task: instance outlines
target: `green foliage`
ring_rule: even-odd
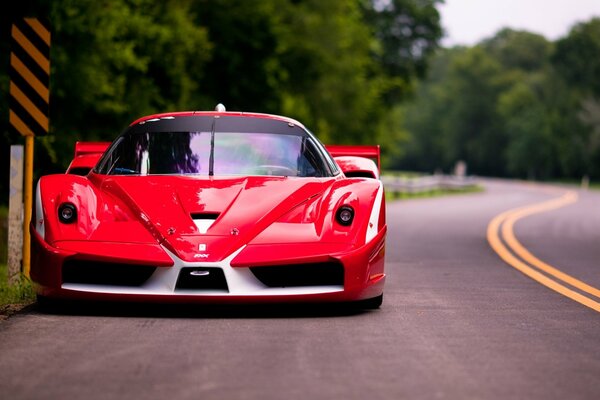
[[[52,69],[51,132],[57,140],[48,145],[57,149],[59,160],[69,160],[75,139],[112,140],[127,123],[138,117],[156,112],[192,108],[192,97],[198,89],[196,83],[201,77],[212,47],[208,40],[206,29],[194,25],[188,15],[192,13],[190,2],[171,1],[156,3],[148,0],[122,1],[92,1],[62,0],[54,3],[51,12],[53,34]]]
[[[552,63],[560,77],[572,88],[570,115],[577,114],[573,122],[577,129],[573,144],[579,149],[579,163],[583,172],[595,176],[600,176],[600,123],[597,116],[600,102],[600,59],[598,55],[600,51],[600,18],[594,18],[587,22],[577,24],[566,37],[556,42],[556,50],[552,58]],[[574,160],[569,160],[572,164]]]
[[[380,90],[379,79],[371,77],[375,67],[369,52],[373,40],[368,29],[361,21],[361,15],[357,4],[350,2],[325,2],[317,0],[311,0],[292,5],[285,22],[288,30],[284,37],[286,42],[282,56],[282,61],[289,73],[284,91],[286,101],[282,110],[284,114],[297,117],[314,130],[325,142],[348,143],[359,143],[373,140],[374,132],[373,121],[377,120],[378,116]],[[294,60],[294,54],[299,55],[304,61]],[[297,68],[307,64],[310,69]],[[306,18],[294,18],[303,14]]]
[[[317,0],[89,0],[31,0],[16,4],[0,17],[0,26],[5,37],[9,37],[12,20],[24,16],[48,17],[52,28],[50,137],[36,139],[35,175],[64,171],[72,157],[74,142],[78,140],[111,140],[129,123],[142,115],[179,110],[211,110],[220,101],[229,109],[282,114],[297,118],[326,142],[347,143],[380,143],[384,145],[384,160],[401,153],[395,150],[406,135],[397,122],[398,102],[410,92],[413,80],[424,73],[427,61],[441,36],[437,0],[352,0],[323,1]],[[8,144],[20,143],[21,137],[12,134],[5,120],[1,132],[2,158],[8,160]],[[0,69],[0,86],[8,93],[8,42],[1,41],[0,52],[6,67]],[[0,190],[6,193],[8,164],[0,165]],[[0,111],[8,115],[8,100],[6,96],[0,100]]]
[[[600,63],[597,55],[600,51],[600,18],[573,27],[569,35],[555,44],[536,34],[505,29],[474,47],[441,50],[433,60],[429,76],[418,85],[415,98],[403,107],[403,124],[410,137],[403,156],[394,165],[399,168],[427,170],[442,169],[450,171],[458,160],[466,161],[471,173],[483,175],[508,176],[546,179],[560,177],[600,176],[600,123],[596,115],[600,109],[596,88],[600,88]]]
[[[286,2],[281,2],[281,10],[278,10],[277,1],[270,0],[260,1],[254,0],[246,1],[224,0],[198,0],[192,2],[196,14],[194,23],[206,29],[213,50],[210,58],[204,67],[204,79],[199,82],[198,94],[200,99],[199,109],[212,109],[219,102],[224,104],[231,110],[274,112],[278,111],[282,95],[277,91],[281,85],[284,74],[280,64],[278,50],[280,19],[279,12],[285,13],[288,6]]]
[[[585,94],[589,94],[600,98],[600,59],[598,55],[600,52],[600,18],[594,18],[587,22],[577,24],[566,37],[557,41],[556,46],[556,50],[552,57],[552,61],[558,72],[570,86],[581,91]]]
[[[32,302],[35,296],[31,283],[26,279],[22,277],[17,282],[10,285],[8,283],[7,256],[8,220],[8,209],[0,205],[0,318],[5,314],[10,312],[8,305],[19,304],[24,304]]]
[[[538,99],[531,86],[524,82],[517,82],[499,96],[497,110],[504,123],[503,129],[508,133],[508,142],[505,153],[507,163],[506,167],[509,173],[516,176],[543,177],[550,174],[554,156],[553,147],[544,144],[552,143],[552,131],[545,113],[544,106]]]
[[[446,152],[445,162],[447,166],[456,160],[464,160],[473,168],[484,174],[494,175],[498,174],[498,166],[493,160],[494,153],[505,145],[505,138],[494,113],[495,102],[505,83],[497,77],[503,68],[495,59],[491,57],[480,47],[475,47],[467,51],[450,65],[450,74],[455,78],[449,82],[451,91],[454,95],[448,98],[449,115],[446,122],[447,135],[443,138],[445,147],[452,150]]]
[[[5,306],[15,304],[25,304],[33,302],[35,298],[35,293],[30,281],[22,277],[16,284],[9,285],[7,281],[7,266],[0,263],[0,316],[4,314]]]
[[[284,114],[298,119],[327,143],[381,143],[384,166],[427,171],[451,170],[458,160],[465,160],[472,174],[539,178],[577,177],[585,174],[600,178],[600,18],[577,24],[567,36],[553,43],[534,33],[505,29],[474,47],[436,50],[442,33],[437,7],[441,0],[299,0],[97,0],[32,0],[17,3],[0,16],[1,33],[8,38],[12,19],[18,16],[49,16],[52,28],[51,136],[36,140],[36,175],[63,171],[71,158],[75,140],[112,140],[129,122],[143,115],[176,110],[211,110],[220,101],[229,109]],[[1,126],[2,159],[8,160],[8,145],[22,140],[11,132],[5,119]],[[8,161],[0,165],[0,191],[7,192]],[[8,73],[0,68],[0,87],[8,93]],[[0,54],[8,67],[8,41],[1,41]],[[8,114],[7,96],[0,100],[0,112]]]
[[[546,40],[543,36],[525,31],[519,31],[506,28],[499,31],[493,38],[482,41],[482,45],[489,54],[497,60],[505,68],[512,70],[520,70],[528,72],[537,71],[544,68],[548,63],[552,48],[552,44]]]
[[[406,95],[406,84],[408,79],[414,77],[422,78],[425,74],[429,57],[437,48],[437,41],[442,35],[439,14],[435,6],[444,1],[438,0],[424,0],[420,1],[408,0],[391,0],[387,1],[362,1],[362,5],[365,19],[378,40],[372,51],[378,64],[388,77],[399,77],[404,79],[392,79],[385,88],[385,97],[388,103],[395,103]]]
[[[457,160],[464,160],[473,169],[482,174],[497,175],[502,172],[501,167],[494,160],[497,151],[505,145],[506,140],[495,112],[495,106],[498,96],[505,84],[498,76],[502,68],[499,62],[486,53],[480,46],[467,49],[456,49],[449,52],[440,54],[440,59],[435,61],[431,79],[419,88],[416,101],[405,107],[405,127],[413,135],[411,140],[417,143],[412,148],[419,152],[412,157],[423,160],[421,166],[430,171],[437,169],[451,170]]]
[[[0,264],[6,264],[7,260],[8,232],[8,208],[0,205]]]

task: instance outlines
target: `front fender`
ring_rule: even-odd
[[[32,224],[36,231],[44,241],[51,245],[61,241],[94,241],[117,242],[158,243],[155,239],[126,206],[116,198],[101,192],[96,186],[85,177],[74,175],[50,175],[41,177],[37,184],[35,214]],[[77,213],[76,220],[72,223],[65,223],[60,221],[58,216],[59,208],[62,203],[70,203],[74,205]]]

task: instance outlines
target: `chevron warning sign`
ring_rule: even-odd
[[[32,18],[25,18],[12,25],[11,34],[10,75],[10,105],[9,118],[11,126],[19,133],[24,136],[39,136],[48,134],[49,120],[49,86],[50,64],[50,42],[51,36],[48,22],[42,19]]]

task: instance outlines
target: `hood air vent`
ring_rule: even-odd
[[[219,216],[219,213],[191,213],[191,217],[198,230],[200,234],[205,234]]]

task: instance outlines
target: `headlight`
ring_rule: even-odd
[[[354,217],[354,211],[352,207],[348,206],[343,206],[338,209],[338,210],[336,214],[336,218],[337,222],[344,226],[348,226],[351,225]]]
[[[58,216],[60,221],[66,224],[72,223],[76,221],[77,217],[77,211],[75,206],[71,203],[62,203],[58,209]]]

